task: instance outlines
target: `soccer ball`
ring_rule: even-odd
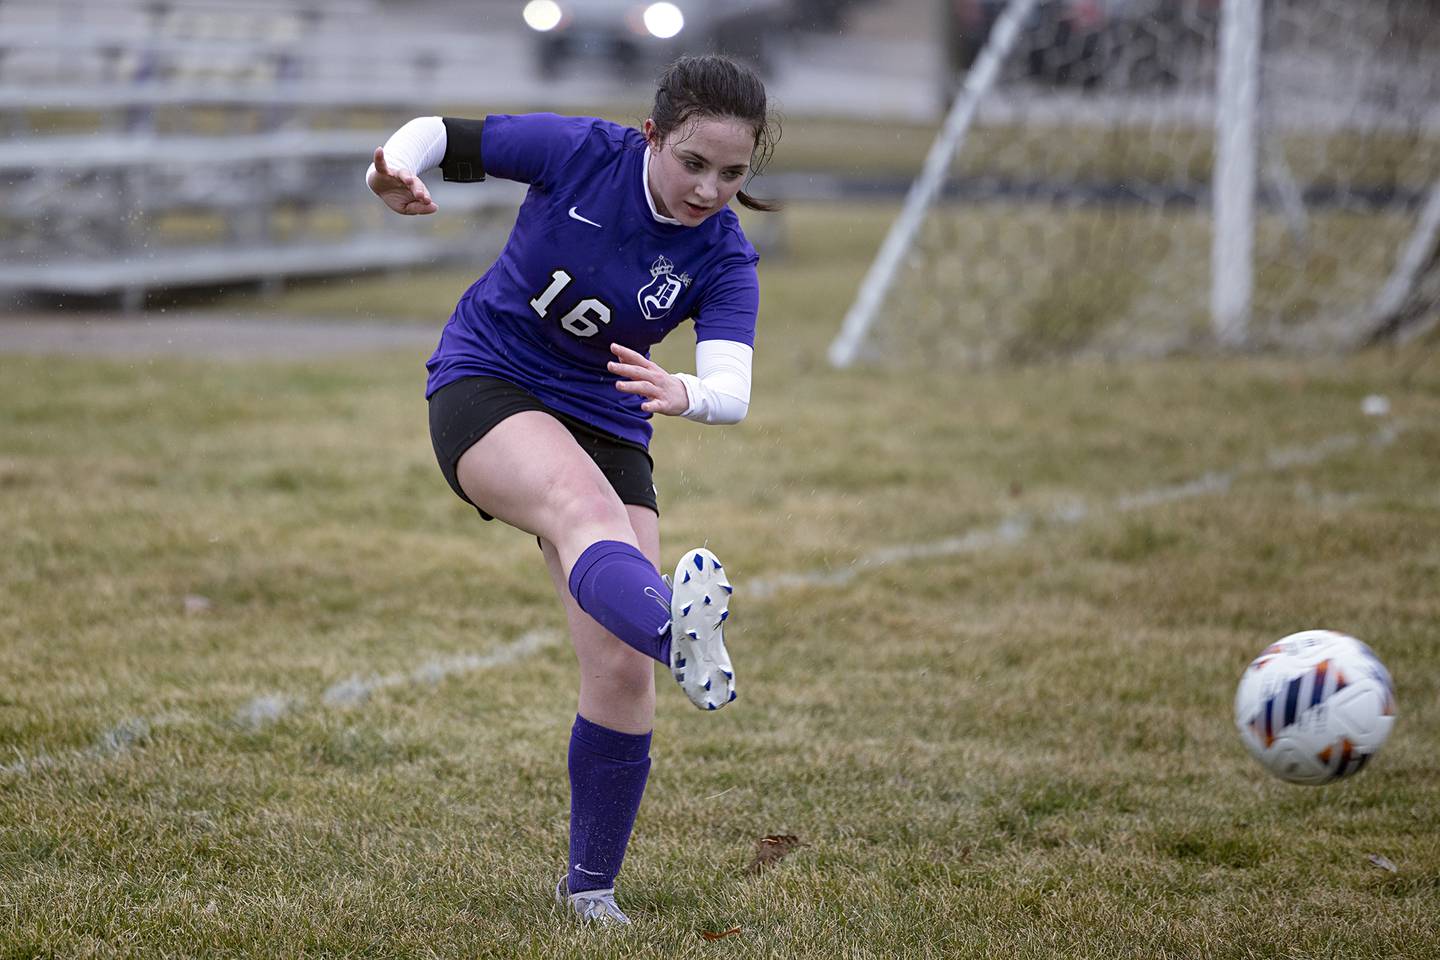
[[[1247,750],[1273,775],[1293,783],[1317,786],[1358,772],[1377,753],[1390,734],[1396,713],[1393,685],[1388,671],[1368,645],[1350,636],[1326,630],[1311,630],[1288,635],[1265,649],[1244,671],[1234,700],[1235,722]]]

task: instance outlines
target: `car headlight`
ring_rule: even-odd
[[[563,18],[563,12],[559,4],[553,0],[530,0],[523,9],[522,15],[525,22],[530,28],[539,32],[548,32],[558,26]]]
[[[667,2],[658,2],[649,5],[643,12],[643,23],[650,34],[659,39],[669,39],[680,33],[684,26],[684,14],[675,4]]]

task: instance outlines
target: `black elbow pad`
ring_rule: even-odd
[[[443,180],[449,182],[477,182],[486,179],[482,159],[481,144],[484,120],[442,117],[447,137],[445,154],[440,165]]]

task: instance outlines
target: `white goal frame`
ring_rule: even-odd
[[[1209,314],[1212,339],[1220,348],[1241,349],[1251,343],[1251,317],[1255,292],[1258,200],[1261,154],[1260,108],[1262,63],[1261,52],[1265,0],[1228,0],[1219,6],[1215,92],[1215,146],[1210,184]],[[869,335],[932,206],[937,203],[952,162],[974,124],[981,101],[988,95],[1028,20],[1037,8],[1037,0],[1009,0],[955,99],[897,216],[870,266],[828,352],[829,363],[836,368],[849,367],[862,356]],[[1357,329],[1349,341],[1360,345],[1418,289],[1427,272],[1434,274],[1440,258],[1440,183],[1436,183],[1396,269],[1368,312],[1371,330]],[[1296,186],[1279,153],[1268,158],[1271,179],[1286,215],[1303,233],[1304,209]]]
[[[969,130],[981,100],[994,84],[1001,64],[1015,44],[1022,24],[1036,6],[1037,0],[1010,0],[997,22],[949,112],[942,128],[929,150],[920,176],[912,183],[899,216],[893,224],[867,274],[837,336],[829,348],[829,360],[833,366],[845,368],[855,361],[906,252],[910,249],[928,210],[937,197],[952,159]]]

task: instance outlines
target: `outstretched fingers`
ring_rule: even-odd
[[[617,359],[606,364],[608,371],[620,378],[615,384],[617,391],[647,397],[641,408],[646,412],[676,415],[688,409],[688,396],[682,382],[642,354],[618,343],[611,343],[611,350]]]
[[[414,174],[407,171],[401,175],[401,181],[410,192],[412,204],[420,207],[429,208],[420,212],[433,212],[436,206],[426,187]]]
[[[438,208],[425,185],[413,172],[400,167],[392,168],[386,160],[383,147],[377,147],[373,155],[374,175],[369,182],[373,191],[395,212],[408,215],[421,215],[435,213]]]
[[[650,381],[632,378],[628,380],[623,379],[616,382],[616,388],[622,392],[640,395],[655,399],[661,395],[658,385]],[[631,376],[622,372],[621,376]],[[612,373],[616,365],[612,364]]]
[[[670,376],[666,370],[643,354],[618,343],[612,343],[610,349],[617,359],[609,362],[608,367],[612,373],[638,380],[659,383]]]
[[[655,391],[659,378],[666,376],[666,372],[655,363],[636,351],[617,343],[611,343],[611,350],[617,359],[608,362],[607,368],[611,373],[624,379],[617,382],[616,387],[625,392],[656,396]]]
[[[623,363],[652,368],[660,370],[659,366],[641,353],[618,343],[611,343],[610,348],[612,353]]]

